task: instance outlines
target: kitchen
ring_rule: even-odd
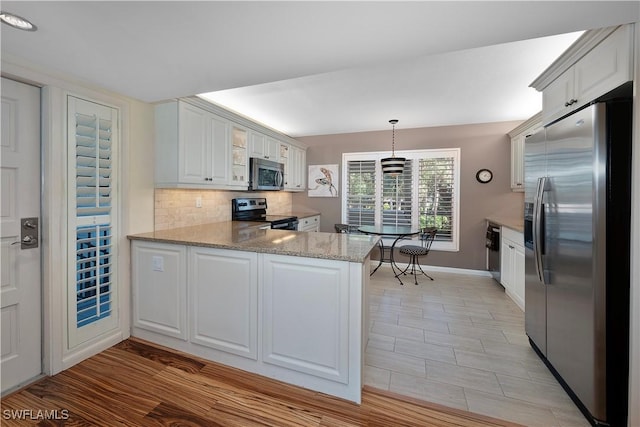
[[[507,133],[513,129],[519,122],[481,125],[465,125],[454,129],[458,134],[447,132],[453,128],[441,127],[414,129],[406,128],[398,130],[398,149],[412,149],[419,145],[420,138],[442,141],[445,145],[450,138],[450,144],[460,146],[464,150],[462,156],[461,181],[472,182],[474,186],[462,186],[461,200],[463,204],[469,203],[474,209],[462,208],[460,226],[460,253],[455,259],[446,253],[434,252],[430,254],[429,264],[478,270],[484,269],[484,218],[495,213],[495,206],[521,210],[520,196],[503,190],[508,187],[509,154]],[[166,200],[171,200],[171,195],[154,198],[154,183],[148,172],[154,166],[148,163],[146,169],[137,161],[136,166],[124,170],[131,185],[127,185],[126,196],[130,202],[122,205],[130,214],[127,234],[149,231],[149,225],[161,215],[175,218],[175,213],[157,209],[171,209],[178,205],[163,207],[158,206]],[[308,145],[308,164],[332,164],[341,162],[327,151],[317,150],[312,158],[314,144],[322,145],[332,138],[334,146],[366,141],[367,146],[380,151],[389,149],[389,131],[378,131],[324,138],[320,136],[298,139]],[[340,222],[336,204],[328,204],[326,199],[307,199],[303,193],[291,195],[291,205],[297,208],[305,208],[322,213],[322,231],[330,231],[334,223]],[[29,66],[3,62],[3,71],[33,81],[43,81],[42,77]],[[141,117],[149,123],[153,121],[153,111],[144,104],[132,100],[125,107],[132,117]],[[58,365],[52,371],[73,364],[80,356],[61,348],[59,343],[51,342],[59,355]],[[207,203],[212,203],[211,209],[218,205],[218,200],[225,200],[228,204],[233,197],[233,193],[216,194],[202,193],[203,204],[207,209]],[[494,177],[491,185],[475,184],[475,173],[482,168],[492,169]],[[143,125],[131,123],[130,140],[150,142]],[[148,149],[142,144],[131,144],[129,148],[130,164],[134,164],[133,159],[147,157]],[[194,197],[175,196],[191,209],[196,210],[194,203],[198,195],[196,190],[189,190]],[[485,148],[472,147],[472,141],[476,141],[483,135],[487,135]],[[48,83],[67,87],[54,77],[46,77]],[[230,215],[230,205],[226,204],[222,213],[225,217]],[[489,203],[480,204],[469,198],[474,196]],[[56,92],[52,91],[46,99],[55,100]],[[91,93],[96,96],[102,96],[101,91],[94,89]],[[481,156],[485,150],[492,151],[492,156]],[[472,216],[464,218],[471,211],[475,211]],[[162,190],[169,194],[177,190]],[[121,273],[126,276],[126,266]],[[155,213],[148,207],[155,206]],[[60,319],[52,324],[60,325]],[[350,148],[342,151],[357,151]],[[53,261],[57,257],[54,250]],[[60,275],[59,271],[51,276]],[[469,142],[465,146],[465,137]],[[54,272],[58,267],[52,266]]]

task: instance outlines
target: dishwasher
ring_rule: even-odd
[[[489,222],[487,226],[486,237],[487,261],[487,269],[495,280],[500,284],[500,264],[501,260],[500,247],[500,237],[501,229],[499,225]]]

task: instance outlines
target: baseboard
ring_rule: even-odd
[[[492,278],[491,272],[484,270],[480,270],[468,269],[449,267],[437,266],[425,265],[421,265],[425,271],[439,272],[455,274],[469,275]],[[408,264],[406,263],[396,263],[396,265],[402,269],[406,268]],[[371,260],[371,265],[374,269],[378,264],[378,260]],[[389,264],[385,262],[380,268],[391,268]]]

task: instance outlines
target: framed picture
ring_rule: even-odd
[[[338,169],[340,165],[336,164],[330,165],[309,165],[308,186],[308,197],[338,197],[339,179]]]

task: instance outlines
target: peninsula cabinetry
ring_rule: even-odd
[[[133,244],[132,257],[132,277],[133,327],[186,341],[188,337],[187,314],[187,251],[185,246],[158,243],[140,242]]]
[[[525,303],[525,298],[524,294],[525,288],[525,258],[523,233],[515,231],[506,227],[501,227],[501,274],[500,278],[501,284],[505,287],[505,291],[510,298],[524,311]]]
[[[189,246],[188,288],[190,297],[191,320],[190,331],[191,342],[252,359],[257,361],[257,351],[258,277],[256,253]]]
[[[543,93],[543,123],[547,124],[581,107],[627,82],[632,80],[633,70],[632,50],[633,42],[633,25],[626,25],[615,28],[613,27],[588,31],[553,64],[550,68],[530,85]]]
[[[131,244],[132,258],[133,326],[131,335],[220,363],[360,403],[362,383],[362,360],[367,338],[367,290],[369,256],[358,262],[190,245],[133,239]],[[321,241],[339,238],[345,243],[348,236],[326,235],[308,242],[307,233],[293,233],[293,240],[307,241],[306,247],[317,245],[325,247]],[[287,235],[284,231],[264,230],[270,242]],[[354,240],[353,245],[365,245],[368,254],[375,245]],[[169,230],[166,234],[175,239],[177,235]]]

